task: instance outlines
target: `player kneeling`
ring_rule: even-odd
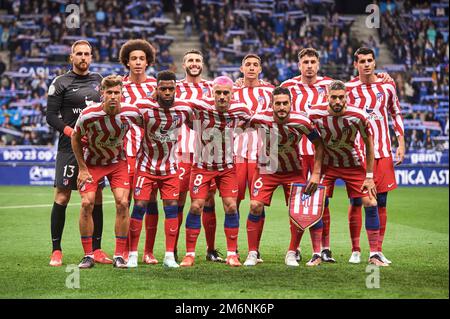
[[[79,268],[90,268],[95,265],[92,245],[93,225],[92,214],[98,182],[106,176],[109,180],[116,204],[116,221],[115,225],[116,239],[116,244],[113,262],[113,266],[119,268],[126,268],[126,264],[123,258],[123,252],[127,243],[128,223],[128,198],[129,190],[128,167],[123,148],[123,140],[132,123],[139,125],[142,120],[138,109],[134,106],[120,102],[121,98],[122,80],[120,76],[110,75],[102,80],[101,86],[103,103],[94,103],[83,110],[76,124],[71,140],[74,153],[79,166],[79,173],[77,181],[79,191],[81,196],[80,227],[80,234],[85,256],[79,264]],[[82,137],[87,138],[87,146],[83,149],[81,142]]]

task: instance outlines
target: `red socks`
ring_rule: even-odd
[[[361,251],[360,244],[360,236],[362,225],[362,206],[356,206],[350,205],[348,213],[349,225],[351,239],[352,245],[352,251]]]
[[[86,256],[88,256],[93,255],[92,240],[92,236],[81,236],[81,240],[85,255]]]
[[[322,219],[323,223],[322,242],[322,247],[330,247],[330,214],[329,207],[325,207],[324,210]]]
[[[126,249],[127,241],[127,237],[124,237],[116,236],[116,243],[114,256],[123,256],[124,250]]]
[[[382,252],[382,246],[384,238],[386,228],[387,218],[387,211],[386,207],[382,207],[378,206],[378,210],[380,225],[379,237],[378,244],[378,251]]]
[[[213,207],[204,207],[204,209],[202,215],[202,222],[205,232],[205,236],[208,250],[214,250],[215,248],[215,241],[216,223],[216,219],[215,208]]]
[[[145,217],[146,239],[145,246],[145,250],[144,248],[145,253],[153,253],[154,245],[157,231],[158,219],[158,214],[147,214],[146,212]]]

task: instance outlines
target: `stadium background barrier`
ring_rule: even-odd
[[[55,170],[55,163],[57,150],[56,147],[42,146],[10,146],[8,147],[0,147],[0,185],[53,185]],[[423,151],[421,152],[413,152],[406,155],[404,163],[395,169],[397,183],[401,186],[409,187],[426,186],[434,187],[439,186],[449,186],[449,156],[447,152],[433,151]],[[336,185],[343,185],[342,181],[338,180]]]

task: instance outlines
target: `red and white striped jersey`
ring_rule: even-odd
[[[121,103],[121,110],[117,115],[113,116],[107,114],[103,109],[102,103],[93,103],[83,110],[76,123],[75,128],[76,132],[83,136],[87,136],[88,144],[84,149],[84,158],[87,164],[92,165],[108,165],[112,163],[116,163],[120,160],[125,160],[124,147],[124,135],[128,132],[132,125],[142,125],[142,119],[137,107],[127,103]]]
[[[233,95],[234,100],[238,101],[247,105],[252,114],[257,114],[271,107],[272,92],[274,88],[274,86],[270,84],[266,84],[256,87],[245,87],[235,88]],[[254,161],[257,159],[257,148],[258,140],[256,131],[249,130],[237,136],[234,145],[234,155]]]
[[[156,79],[152,77],[148,77],[145,81],[141,83],[137,83],[131,82],[128,76],[123,79],[123,87],[122,91],[123,95],[123,101],[127,103],[134,104],[137,100],[150,97],[153,93],[156,87]],[[132,126],[125,137],[125,141],[126,155],[130,157],[135,157],[140,146],[142,139],[142,128],[136,126]]]
[[[211,81],[202,80],[201,82],[197,83],[191,83],[186,81],[186,78],[177,82],[176,98],[185,100],[198,99],[204,98],[212,96],[212,87],[213,85]],[[190,154],[195,152],[194,151],[195,131],[190,130],[190,129],[187,125],[183,125],[179,135],[178,148],[178,153],[181,155],[185,155],[186,159],[190,158]]]
[[[176,148],[179,132],[183,124],[191,122],[193,118],[193,112],[191,107],[186,101],[180,100],[176,100],[171,108],[162,108],[154,98],[137,100],[136,105],[142,115],[143,119],[144,134],[140,150],[138,151],[136,168],[141,171],[150,173],[157,176],[173,174],[177,172],[178,167],[176,153]]]
[[[193,128],[196,132],[196,136],[194,158],[194,163],[197,167],[209,170],[215,170],[222,171],[228,168],[234,168],[233,158],[234,140],[235,129],[241,121],[247,122],[251,116],[251,112],[245,104],[232,101],[228,110],[224,112],[217,111],[215,107],[215,103],[214,99],[204,99],[200,100],[192,100],[188,102],[194,110],[196,120],[194,121]]]
[[[404,136],[404,131],[403,120],[401,114],[400,106],[396,91],[396,87],[394,82],[383,83],[379,77],[374,84],[363,84],[357,77],[351,81],[346,83],[348,94],[348,103],[363,110],[367,113],[372,126],[374,138],[374,148],[375,158],[391,157],[391,141],[388,120],[388,114],[392,117],[394,125],[394,131],[397,136]]]
[[[312,138],[315,136],[319,137],[309,118],[301,114],[291,111],[288,121],[283,124],[275,123],[274,116],[272,109],[267,111],[254,115],[250,121],[250,125],[256,129],[259,137],[258,142],[258,165],[260,168],[270,166],[269,172],[277,172],[281,173],[297,171],[301,171],[302,167],[300,157],[300,153],[299,142],[303,136]],[[276,142],[276,148],[273,147]]]
[[[285,81],[280,85],[289,89],[292,96],[292,103],[293,107],[292,110],[299,113],[303,112],[307,113],[310,106],[327,102],[328,85],[334,80],[328,77],[317,77],[315,84],[304,84],[301,80],[301,76],[298,76]],[[301,142],[300,149],[301,155],[314,155],[314,148],[312,143],[307,138],[303,138]]]
[[[325,150],[323,164],[336,167],[355,167],[364,166],[365,156],[363,148],[355,141],[359,133],[363,137],[367,137],[372,138],[372,132],[370,123],[367,115],[363,110],[348,105],[345,112],[342,116],[332,116],[327,109],[328,103],[325,104],[315,105],[311,106],[309,111],[308,116],[315,125],[315,127],[319,132],[324,142]]]

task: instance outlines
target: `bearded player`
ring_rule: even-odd
[[[258,262],[257,248],[261,215],[265,206],[270,206],[272,195],[279,185],[283,187],[285,193],[286,205],[290,196],[291,184],[296,183],[306,184],[302,171],[299,149],[299,143],[302,136],[307,136],[316,147],[314,168],[305,190],[305,194],[312,194],[317,188],[319,182],[323,155],[323,145],[322,140],[308,118],[298,113],[291,111],[291,97],[288,88],[278,87],[273,90],[272,109],[256,114],[250,119],[250,125],[263,130],[266,141],[270,140],[269,145],[272,149],[271,143],[274,139],[277,148],[275,153],[269,155],[270,160],[277,163],[272,167],[273,163],[269,161],[268,166],[261,160],[262,156],[258,157],[258,165],[259,169],[253,178],[251,196],[250,211],[247,222],[247,231],[249,250],[244,266],[255,266]],[[321,258],[322,220],[310,228],[313,251],[313,256],[306,266],[316,266],[320,264]],[[303,231],[290,221],[291,239],[288,251],[285,258],[286,266],[299,266],[296,258],[297,238],[302,236]]]
[[[185,70],[185,78],[179,81],[177,84],[176,98],[185,100],[198,99],[212,96],[212,82],[202,79],[203,61],[203,56],[201,52],[197,50],[190,50],[184,53],[183,62],[183,67]],[[187,125],[183,125],[179,139],[179,148],[178,152],[179,158],[179,170],[180,186],[179,209],[178,213],[179,223],[179,227],[181,227],[183,218],[183,211],[189,189],[189,185],[195,147],[195,131],[190,129]],[[220,254],[215,246],[216,221],[215,202],[214,198],[216,190],[215,182],[212,180],[210,189],[202,214],[202,223],[205,230],[205,235],[207,246],[206,260],[217,262],[221,262],[224,260],[218,255]],[[178,237],[175,246],[177,247]]]
[[[175,242],[178,232],[178,204],[179,190],[178,167],[176,153],[177,140],[181,126],[192,121],[192,108],[185,102],[175,99],[176,85],[176,77],[174,73],[169,71],[161,71],[157,77],[156,98],[138,100],[136,104],[143,117],[144,137],[137,158],[137,167],[134,185],[134,203],[132,217],[130,224],[130,247],[128,267],[137,267],[138,254],[137,250],[142,224],[142,218],[148,206],[150,195],[155,188],[159,189],[163,203],[165,215],[165,225],[166,249],[163,263],[164,267],[175,268],[179,267],[175,260],[174,252]]]
[[[51,232],[53,249],[50,266],[57,267],[62,266],[62,252],[61,243],[65,220],[67,206],[70,200],[72,191],[77,189],[78,165],[71,146],[71,133],[82,109],[86,107],[89,102],[100,102],[100,96],[99,89],[102,78],[100,74],[88,71],[92,60],[92,46],[87,40],[79,40],[74,43],[71,48],[70,60],[72,64],[72,70],[54,79],[49,88],[47,107],[47,123],[60,133],[55,171],[55,192],[54,201],[51,213]],[[102,191],[98,189],[93,211],[94,235],[93,241],[94,257],[95,261],[99,263],[111,264],[112,261],[101,248],[103,224]]]
[[[342,81],[334,81],[329,85],[328,99],[327,103],[311,106],[308,116],[315,125],[320,134],[325,146],[324,158],[322,171],[321,184],[327,187],[326,201],[331,198],[335,181],[339,178],[345,182],[349,198],[361,198],[365,211],[365,224],[370,248],[369,263],[379,266],[389,266],[381,260],[378,249],[378,243],[380,227],[376,197],[377,193],[375,185],[373,169],[374,165],[374,158],[373,135],[370,122],[367,115],[363,110],[347,105],[347,95],[345,85]],[[360,135],[364,143],[366,151],[364,155],[363,149],[357,141],[358,135]]]

